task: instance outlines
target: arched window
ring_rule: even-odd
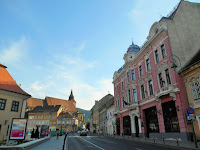
[[[193,94],[194,100],[200,99],[200,89],[199,82],[195,80],[193,80],[190,85],[191,87],[192,92]]]

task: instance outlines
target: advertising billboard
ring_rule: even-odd
[[[24,139],[25,137],[26,130],[27,124],[27,119],[25,119],[13,118],[11,126],[10,134],[10,138],[8,139],[12,140],[19,139]]]

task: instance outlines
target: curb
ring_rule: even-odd
[[[50,137],[47,137],[43,138],[32,141],[18,145],[14,146],[0,146],[0,150],[28,150],[37,146],[42,143],[46,142],[46,141],[50,140]]]

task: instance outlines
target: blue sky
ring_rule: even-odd
[[[142,45],[146,39],[150,28],[152,24],[163,16],[165,16],[178,4],[179,0],[164,0],[166,1],[154,0],[149,1],[141,0],[128,0],[124,1],[116,0],[78,0],[74,1],[70,0],[57,1],[23,0],[16,1],[0,0],[0,17],[1,21],[0,40],[0,62],[8,67],[7,69],[16,81],[17,83],[22,85],[22,89],[29,93],[34,97],[39,98],[45,98],[45,96],[50,96],[64,99],[68,99],[71,89],[72,89],[77,103],[77,107],[88,110],[92,108],[96,100],[100,99],[104,96],[109,93],[113,94],[113,87],[112,80],[114,72],[120,68],[124,63],[123,56],[133,39],[135,44]]]

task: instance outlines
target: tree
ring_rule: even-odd
[[[90,122],[87,122],[86,125],[86,129],[90,130]]]

